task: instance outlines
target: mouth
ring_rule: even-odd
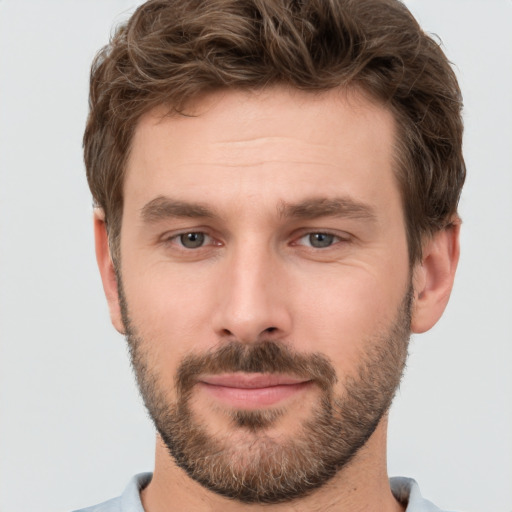
[[[198,382],[199,387],[211,397],[227,405],[238,409],[253,410],[275,405],[297,396],[313,385],[313,381],[280,374],[261,374],[234,373],[228,374],[202,376]]]

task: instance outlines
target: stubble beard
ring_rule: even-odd
[[[325,484],[342,469],[346,467],[371,436],[390,405],[400,382],[405,365],[410,329],[412,294],[410,290],[405,295],[392,327],[364,343],[365,348],[355,375],[344,379],[342,393],[336,393],[337,375],[329,359],[320,353],[299,354],[283,344],[270,340],[244,344],[232,341],[202,355],[189,355],[182,360],[175,377],[176,401],[169,401],[166,390],[150,366],[147,349],[151,341],[140,337],[130,320],[126,298],[118,275],[119,295],[131,360],[142,398],[157,430],[174,460],[189,476],[211,491],[244,503],[281,503],[303,497]],[[198,375],[224,372],[282,373],[308,379],[319,386],[320,397],[309,416],[291,436],[282,435],[278,438],[268,435],[269,428],[276,425],[282,416],[287,414],[286,409],[246,410],[232,410],[228,414],[231,425],[222,435],[211,434],[192,409],[193,391]]]

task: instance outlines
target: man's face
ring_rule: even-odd
[[[360,95],[333,91],[316,95],[278,88],[255,93],[227,91],[211,94],[194,105],[193,116],[165,116],[164,108],[145,115],[136,129],[125,178],[119,275],[124,321],[142,394],[159,432],[178,464],[197,480],[217,492],[246,501],[276,502],[294,498],[325,482],[352,459],[374,431],[390,403],[404,366],[410,322],[410,273],[401,198],[393,171],[394,122],[391,113]]]

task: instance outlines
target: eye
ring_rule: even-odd
[[[175,242],[187,249],[195,249],[203,246],[205,243],[210,242],[210,237],[204,233],[200,232],[186,232],[188,233],[183,233],[172,238]]]
[[[341,240],[340,237],[329,233],[319,232],[315,232],[303,236],[299,239],[299,243],[306,246],[320,249],[327,248]]]

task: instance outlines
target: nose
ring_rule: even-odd
[[[223,263],[222,279],[219,285],[219,299],[214,316],[214,328],[218,337],[222,339],[228,338],[243,343],[252,343],[268,339],[282,339],[290,334],[292,323],[290,297],[286,283],[287,279],[284,263],[271,248],[247,243],[242,246],[234,248]]]

